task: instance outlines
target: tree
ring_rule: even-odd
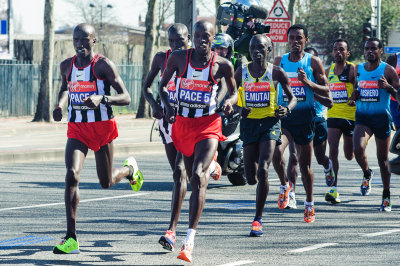
[[[54,0],[45,0],[44,21],[44,30],[43,53],[43,57],[41,65],[41,75],[40,88],[38,98],[36,112],[33,121],[37,122],[40,121],[44,121],[49,122],[50,120],[51,97],[52,85],[52,78],[54,47]]]
[[[158,16],[158,20],[156,28],[156,40],[155,42],[158,49],[161,45],[160,41],[161,37],[161,29],[162,31],[166,20],[166,18],[170,17],[174,15],[174,11],[175,10],[171,9],[171,5],[173,4],[174,0],[159,0]]]
[[[150,70],[151,60],[153,57],[153,49],[155,37],[155,31],[156,23],[154,19],[156,16],[156,12],[157,0],[148,0],[148,7],[146,15],[145,24],[146,28],[144,45],[143,60],[142,87],[149,70]],[[150,107],[144,97],[143,93],[142,91],[140,98],[138,110],[136,117],[139,118],[146,118],[150,117]]]
[[[119,24],[118,18],[115,14],[114,9],[107,0],[63,0],[70,4],[73,10],[75,19],[72,21],[73,24],[69,26],[74,26],[78,24],[83,22],[91,24],[94,26],[97,33],[101,34],[100,24],[105,24],[111,23],[115,24]],[[70,21],[70,20],[63,22],[68,25],[72,22]]]
[[[297,22],[306,25],[309,31],[310,44],[318,46],[318,50],[328,55],[328,59],[326,63],[328,64],[334,59],[331,57],[332,43],[338,38],[344,38],[350,43],[351,51],[350,61],[359,61],[363,60],[363,41],[362,26],[366,19],[371,17],[372,9],[369,1],[359,0],[350,1],[346,0],[300,0],[297,9],[298,15]],[[382,1],[381,24],[382,39],[385,45],[387,41],[387,34],[395,25],[397,18],[397,14],[400,7],[399,1],[395,0]]]

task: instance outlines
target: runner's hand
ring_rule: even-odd
[[[390,91],[392,87],[388,82],[384,76],[382,74],[381,77],[378,81],[378,84],[379,88],[384,89],[388,91],[390,94]]]
[[[303,68],[300,68],[297,72],[298,76],[298,80],[302,82],[303,84],[307,85],[309,81],[309,80]]]
[[[351,106],[356,106],[356,102],[359,97],[359,92],[358,90],[354,90],[351,96],[347,102],[348,105]]]
[[[58,106],[57,105],[53,111],[53,117],[54,121],[61,121],[62,119],[62,108]]]
[[[249,114],[251,110],[251,108],[246,107],[242,107],[241,111],[241,115],[242,117],[247,118],[247,117]]]
[[[275,110],[275,117],[280,119],[281,118],[286,117],[288,115],[287,108],[283,106],[279,105],[278,107],[279,108]]]
[[[164,114],[163,110],[159,104],[155,103],[152,107],[151,105],[152,111],[152,116],[157,119],[161,119],[164,115]]]
[[[165,118],[168,122],[172,124],[173,123],[174,123],[176,119],[175,118],[176,114],[175,113],[175,109],[170,105],[169,104],[166,108],[166,111]]]
[[[225,116],[228,116],[234,112],[233,106],[232,105],[229,100],[226,100],[223,105],[222,108],[222,110]]]
[[[96,108],[100,105],[102,98],[103,100],[103,95],[91,95],[83,100],[84,103],[87,107],[92,108]]]

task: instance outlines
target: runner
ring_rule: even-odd
[[[326,107],[331,108],[333,104],[333,100],[330,93],[327,96],[323,97],[317,94],[314,95],[314,105],[316,112],[316,117],[314,121],[314,130],[315,134],[313,140],[314,155],[316,159],[318,164],[324,167],[325,180],[334,180],[334,174],[332,164],[328,157],[326,154],[326,148],[328,136],[327,122],[324,116],[325,114]],[[295,196],[295,191],[298,174],[297,166],[298,162],[295,147],[295,143],[291,142],[289,145],[289,156],[288,165],[287,169],[288,177],[292,184],[291,189],[289,193],[289,199],[288,204],[286,208],[291,209],[295,209],[297,208]],[[305,52],[309,53],[314,56],[318,57],[318,53],[316,49],[312,47],[309,47],[304,49]]]
[[[329,155],[334,171],[333,179],[326,178],[326,184],[330,187],[329,192],[325,194],[325,200],[334,204],[342,202],[341,201],[337,188],[339,164],[338,158],[339,150],[339,142],[343,133],[343,149],[346,160],[352,160],[354,156],[352,139],[354,130],[355,116],[356,107],[349,100],[352,94],[355,77],[354,64],[347,61],[347,59],[350,55],[350,47],[348,42],[343,39],[337,39],[333,45],[332,55],[334,59],[334,63],[324,72],[328,78],[329,86],[333,96],[333,107],[329,109],[327,114],[329,151]]]
[[[93,46],[97,43],[94,27],[83,22],[75,27],[73,33],[73,43],[76,55],[63,61],[60,66],[60,70],[62,77],[62,84],[60,89],[58,102],[53,112],[54,121],[62,121],[62,109],[68,100],[68,122],[67,141],[65,153],[66,175],[65,182],[65,201],[67,224],[67,233],[61,243],[53,248],[53,253],[59,254],[74,253],[79,253],[79,246],[76,234],[76,227],[77,211],[79,200],[79,187],[80,173],[89,148],[94,151],[95,155],[97,174],[102,188],[109,188],[119,182],[124,178],[128,179],[134,191],[140,190],[143,182],[143,177],[137,166],[136,160],[132,157],[126,159],[122,168],[113,168],[113,141],[118,135],[117,127],[112,110],[111,105],[129,105],[130,97],[113,63],[107,58],[93,52]],[[117,95],[110,97],[110,85],[116,90]]]
[[[282,144],[276,147],[274,152],[273,163],[275,169],[281,181],[281,189],[277,206],[281,209],[287,208],[291,183],[287,179],[287,175],[285,169],[285,163],[283,155],[286,148],[290,142],[294,141],[299,155],[299,163],[302,179],[306,194],[304,222],[314,222],[315,218],[315,214],[313,198],[313,185],[314,175],[311,169],[311,163],[313,146],[314,128],[313,123],[315,118],[314,97],[315,94],[329,98],[329,90],[321,61],[319,58],[304,52],[304,48],[308,40],[308,32],[306,26],[299,24],[295,24],[288,29],[288,42],[290,49],[290,53],[275,58],[274,64],[283,68],[286,72],[289,78],[293,92],[297,99],[297,104],[295,108],[287,118],[282,119]],[[283,106],[287,106],[288,100],[287,96],[280,91],[279,96],[278,103]]]
[[[256,213],[249,236],[262,236],[262,216],[269,190],[268,171],[271,162],[275,147],[281,143],[280,137],[281,133],[280,124],[280,118],[287,116],[290,110],[294,109],[297,101],[289,85],[289,80],[283,69],[279,67],[267,62],[267,57],[272,48],[272,43],[269,38],[262,34],[257,34],[251,38],[249,50],[252,62],[244,65],[235,72],[235,79],[237,84],[240,84],[238,106],[242,107],[240,126],[240,136],[243,141],[245,174],[248,184],[253,185],[257,184],[256,197]],[[277,104],[278,93],[275,89],[274,81],[279,82],[288,97],[288,104],[286,108]]]
[[[191,184],[192,192],[190,199],[189,216],[189,229],[178,258],[191,262],[194,243],[194,237],[201,214],[204,207],[206,190],[209,178],[206,173],[217,149],[218,140],[226,140],[221,131],[221,118],[216,111],[218,104],[218,94],[221,87],[221,80],[225,80],[230,96],[223,104],[222,109],[228,116],[233,110],[233,106],[237,101],[237,95],[232,64],[224,58],[216,56],[211,50],[211,46],[214,39],[214,25],[209,22],[203,20],[196,23],[194,27],[194,41],[195,48],[172,53],[169,59],[159,87],[161,98],[166,107],[166,117],[171,123],[175,122],[172,128],[172,138],[178,151],[184,155],[185,168]],[[177,75],[177,95],[178,109],[175,117],[175,109],[170,103],[166,86],[176,71]]]
[[[364,45],[364,56],[367,62],[357,65],[355,69],[357,76],[355,83],[358,88],[354,96],[357,100],[356,105],[356,119],[353,140],[353,146],[355,157],[357,161],[364,173],[360,189],[361,195],[365,196],[369,194],[371,190],[371,183],[374,173],[369,167],[365,150],[368,140],[375,134],[377,157],[383,185],[383,193],[380,211],[391,211],[390,188],[390,173],[388,167],[388,157],[391,129],[390,100],[390,95],[396,98],[396,93],[400,86],[398,76],[394,68],[386,63],[381,61],[381,57],[383,53],[383,46],[381,41],[376,38],[369,38]]]
[[[395,98],[392,95],[390,98],[390,109],[393,121],[396,131],[400,128],[400,112],[399,105]],[[396,71],[400,79],[400,53],[395,53],[397,54],[390,55],[387,59],[387,64],[388,64],[395,68]]]
[[[169,227],[164,236],[159,239],[159,243],[166,249],[172,251],[175,249],[176,237],[176,229],[182,205],[187,189],[187,178],[183,162],[183,158],[181,153],[177,152],[172,140],[171,135],[172,124],[167,122],[164,116],[164,105],[161,101],[161,106],[154,97],[151,86],[157,74],[161,71],[161,78],[169,56],[174,51],[187,49],[190,38],[187,27],[183,24],[177,22],[168,29],[168,37],[170,49],[165,52],[159,52],[154,57],[150,71],[146,78],[143,88],[143,92],[146,99],[149,103],[153,112],[153,116],[159,120],[159,131],[164,145],[168,160],[173,171],[174,185],[172,193],[171,212],[171,218]],[[175,74],[167,84],[171,104],[176,105]],[[213,179],[219,179],[222,171],[220,165],[214,160],[209,168],[209,173]]]

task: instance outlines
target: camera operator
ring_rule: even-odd
[[[247,63],[247,59],[243,55],[238,53],[234,51],[234,42],[232,38],[229,34],[223,33],[221,33],[216,35],[215,39],[212,45],[212,50],[217,54],[220,56],[225,58],[232,62],[235,72],[238,67],[240,67],[243,63]]]

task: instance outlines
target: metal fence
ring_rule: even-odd
[[[18,63],[12,62],[10,63],[4,63],[0,64],[0,117],[17,116],[30,116],[35,114],[40,84],[40,65],[29,63]],[[142,65],[117,65],[118,70],[131,97],[131,105],[122,107],[118,106],[113,107],[116,113],[135,113],[138,109],[141,91],[142,69]],[[61,83],[61,78],[58,64],[54,64],[53,69],[53,78],[52,107],[57,102],[58,94]],[[156,80],[153,85],[153,91],[157,90],[156,86],[157,82]]]

